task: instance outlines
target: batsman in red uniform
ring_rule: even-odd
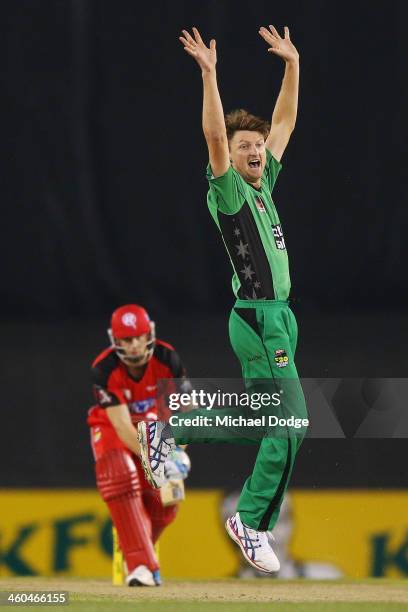
[[[155,326],[143,307],[132,304],[120,307],[112,314],[111,327],[108,331],[111,345],[96,358],[92,366],[92,378],[97,405],[91,408],[88,415],[88,423],[91,429],[91,442],[94,455],[97,487],[110,512],[127,566],[128,574],[126,581],[129,586],[155,586],[160,584],[159,564],[153,547],[164,528],[173,521],[177,513],[177,505],[162,506],[160,490],[155,489],[147,482],[137,454],[139,449],[135,425],[142,420],[153,421],[158,419],[158,380],[163,379],[183,379],[184,391],[188,386],[185,371],[178,355],[172,346],[155,338]],[[186,478],[189,468],[189,459],[183,449],[177,449],[165,466],[169,479]]]

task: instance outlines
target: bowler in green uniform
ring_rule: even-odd
[[[283,39],[274,26],[260,28],[259,33],[269,46],[268,51],[284,60],[285,72],[281,88],[273,111],[271,125],[243,110],[234,111],[225,117],[217,84],[216,69],[217,53],[214,39],[207,48],[195,27],[191,36],[185,29],[180,39],[186,52],[195,59],[201,70],[203,82],[203,129],[209,152],[207,176],[209,182],[208,207],[220,231],[234,270],[233,290],[237,299],[230,317],[230,338],[235,353],[240,361],[246,386],[250,389],[253,381],[287,379],[291,406],[287,405],[288,413],[305,418],[306,408],[294,361],[297,338],[296,320],[288,304],[290,281],[288,257],[282,227],[272,197],[272,192],[281,166],[280,162],[295,126],[298,102],[299,55],[285,26]],[[247,527],[262,532],[272,529],[277,520],[282,499],[289,480],[301,436],[289,433],[285,437],[263,437],[252,475],[246,481],[238,503],[237,514],[227,521],[227,530],[249,561],[259,569],[269,570],[274,565],[272,556],[263,561],[261,551],[250,540]]]
[[[184,29],[180,40],[188,54],[195,59],[201,70],[203,83],[203,107],[202,122],[209,153],[207,177],[209,183],[208,208],[221,234],[233,267],[233,290],[237,298],[230,317],[229,329],[232,346],[241,364],[244,381],[249,393],[262,390],[280,393],[282,400],[276,415],[280,417],[303,419],[308,415],[294,360],[297,341],[297,323],[288,303],[291,284],[287,251],[281,223],[272,198],[273,189],[281,167],[281,159],[295,126],[298,105],[299,55],[290,38],[288,27],[284,27],[284,37],[272,26],[260,28],[259,33],[268,45],[268,52],[284,60],[285,70],[282,85],[273,111],[271,124],[241,109],[232,112],[225,116],[217,84],[216,66],[217,58],[215,39],[206,47],[197,28],[190,33]],[[238,545],[248,562],[259,570],[269,573],[279,570],[279,562],[266,535],[275,525],[297,452],[306,431],[283,426],[278,434],[261,430],[260,447],[252,474],[246,480],[237,507],[237,512],[226,521],[227,532]],[[174,427],[175,419],[171,422],[172,427],[153,424],[146,427],[140,439],[146,472],[155,486],[159,486],[160,463],[164,462],[164,449],[175,441],[179,444],[201,441],[221,441],[222,434],[205,439],[191,428],[183,427],[181,414],[178,427]],[[240,441],[229,430],[224,441]],[[208,411],[198,409],[195,414],[209,415]],[[274,414],[272,405],[268,414]]]

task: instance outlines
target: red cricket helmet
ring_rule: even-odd
[[[113,313],[111,319],[111,328],[107,331],[112,345],[120,359],[129,365],[144,365],[153,355],[155,340],[155,325],[144,308],[135,304],[129,304],[117,308]],[[124,348],[118,345],[115,340],[123,338],[138,337],[148,333],[148,340],[145,351],[141,356],[135,357],[127,356]]]
[[[111,328],[112,334],[115,338],[136,337],[151,331],[150,319],[145,309],[139,305],[133,304],[128,304],[130,305],[121,306],[113,312],[111,319]]]

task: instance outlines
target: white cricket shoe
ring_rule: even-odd
[[[133,587],[136,586],[156,586],[153,574],[145,565],[138,566],[127,576],[126,581],[127,586]]]
[[[169,456],[172,450],[176,448],[176,444],[172,434],[171,426],[166,422],[157,421],[153,422],[145,422],[143,421],[137,424],[138,437],[141,451],[141,460],[147,480],[155,488],[161,488],[167,481],[164,468],[166,460]]]
[[[261,571],[267,573],[277,572],[280,568],[280,563],[269,543],[266,531],[257,531],[243,524],[240,518],[239,511],[236,514],[228,518],[225,525],[227,532],[234,542],[238,544],[245,558],[252,566]]]

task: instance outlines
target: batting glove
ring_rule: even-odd
[[[165,477],[169,480],[186,479],[188,475],[191,468],[191,463],[189,457],[185,451],[178,447],[170,452],[169,456],[166,460],[164,468]]]

